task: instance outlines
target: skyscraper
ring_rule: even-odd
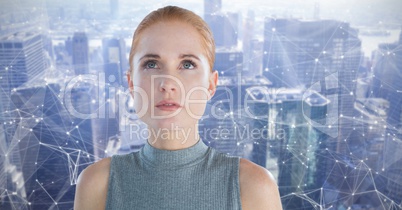
[[[255,32],[254,31],[255,14],[253,10],[248,10],[247,14],[246,19],[243,23],[243,29],[242,27],[243,34],[242,38],[243,48],[243,68],[244,72],[248,74],[249,75],[259,75],[259,69],[254,69],[255,67],[251,64],[253,64],[255,59],[253,55],[253,51],[255,50],[253,44],[252,44]]]
[[[270,89],[266,87],[250,87],[247,92],[251,99],[250,110],[254,116],[254,128],[260,129],[264,131],[264,135],[259,135],[260,139],[254,139],[253,152],[253,161],[265,167],[270,167],[270,171],[277,175],[278,183],[281,195],[285,197],[287,209],[307,209],[312,205],[303,204],[303,200],[297,197],[298,195],[316,187],[315,175],[318,171],[317,164],[322,157],[315,155],[318,150],[319,142],[325,138],[325,134],[313,128],[311,121],[321,120],[326,115],[326,109],[330,102],[325,97],[318,93],[313,91],[309,92],[299,89]],[[268,160],[270,164],[264,165]]]
[[[213,33],[215,44],[217,48],[221,47],[230,49],[237,46],[238,33],[239,17],[239,13],[226,13],[226,14],[221,11],[222,5],[222,0],[204,0],[204,19],[211,29]]]
[[[402,184],[401,180],[402,168],[402,155],[398,152],[402,150],[402,105],[402,54],[401,50],[402,44],[402,31],[398,43],[384,44],[380,45],[378,50],[375,55],[374,62],[374,73],[375,75],[372,88],[374,96],[386,99],[389,103],[389,107],[386,120],[387,124],[385,144],[384,149],[383,164],[383,169],[386,173],[385,189],[382,192],[391,198],[396,203],[402,203]]]
[[[293,87],[304,86],[308,87],[317,82],[321,81],[328,75],[337,72],[343,75],[348,62],[347,59],[352,59],[352,55],[346,54],[352,51],[360,54],[359,41],[355,38],[357,35],[347,23],[330,20],[304,21],[293,19],[277,19],[267,18],[265,22],[264,37],[264,46],[263,73],[268,79],[272,81],[275,87]],[[359,66],[353,66],[354,69]],[[347,83],[352,81],[343,81]],[[356,59],[360,59],[359,55]]]
[[[16,110],[15,104],[10,100],[12,94],[20,86],[29,81],[42,76],[45,69],[45,58],[43,52],[42,38],[40,34],[31,32],[20,32],[1,37],[0,41],[0,124],[3,137],[0,139],[2,147],[0,156],[4,157],[0,159],[2,167],[1,175],[4,179],[0,179],[1,183],[8,191],[17,195],[8,197],[10,203],[20,203],[22,199],[26,199],[25,186],[20,183],[24,181],[22,175],[23,161],[20,156],[20,149],[18,143],[20,139],[14,119]]]
[[[239,17],[238,13],[226,13],[218,12],[210,15],[206,15],[205,20],[211,29],[214,37],[215,44],[218,51],[220,47],[221,48],[225,48],[229,49],[237,47],[238,31]]]
[[[231,50],[227,49],[222,49],[216,52],[215,61],[213,69],[218,71],[220,77],[221,76],[235,76],[242,73],[243,61],[243,53],[240,51]]]
[[[97,95],[103,97],[98,97],[97,103],[98,109],[102,114],[92,120],[92,124],[94,145],[96,145],[94,152],[96,157],[103,158],[106,154],[106,150],[109,140],[118,140],[120,136],[119,121],[120,111],[124,111],[124,107],[120,107],[120,100],[124,100],[122,96],[120,96],[119,91],[122,90],[121,86],[127,87],[127,84],[125,76],[128,69],[128,65],[125,52],[126,52],[125,44],[123,39],[111,38],[106,38],[102,40],[103,56],[104,65],[102,70],[105,70],[98,75],[104,74],[99,79],[101,84],[97,90]],[[92,110],[97,110],[96,108]]]
[[[89,72],[89,46],[88,39],[86,33],[82,32],[75,32],[72,41],[72,61],[76,75],[84,74],[88,74]]]
[[[331,135],[338,143],[334,149],[340,152],[345,152],[346,145],[342,143],[349,134],[352,127],[352,123],[349,117],[353,117],[353,105],[355,98],[354,88],[361,57],[361,43],[357,36],[357,30],[350,27],[348,23],[330,20],[303,21],[291,19],[269,19],[265,21],[264,41],[263,75],[273,82],[273,87],[303,87],[318,91],[327,98],[334,102],[328,113],[328,124],[323,127],[330,126],[333,131]]]
[[[252,150],[253,139],[250,133],[253,128],[254,119],[247,114],[246,109],[248,109],[246,101],[246,88],[262,86],[270,86],[270,82],[264,77],[243,77],[239,75],[236,77],[221,77],[215,94],[208,104],[206,112],[200,122],[199,128],[201,137],[206,143],[220,151],[233,155],[237,155],[247,158],[252,159]]]
[[[119,0],[110,0],[110,11],[111,17],[115,19],[116,18],[117,18],[119,11]]]
[[[24,204],[31,203],[29,209],[48,209],[56,206],[62,209],[67,209],[72,207],[72,202],[74,198],[74,185],[80,171],[87,165],[93,162],[93,148],[91,126],[91,120],[78,118],[68,112],[59,96],[61,95],[60,83],[55,81],[50,82],[48,81],[39,80],[29,82],[19,88],[12,94],[11,99],[17,110],[15,114],[16,127],[15,138],[17,139],[22,168],[24,183],[28,195],[27,200]],[[73,100],[77,99],[81,95],[73,95]]]
[[[43,73],[45,69],[45,59],[43,52],[42,38],[40,34],[28,32],[23,32],[19,33],[16,33],[0,38],[0,79],[1,93],[0,93],[3,103],[3,111],[10,109],[8,102],[9,100],[10,92],[24,83],[36,77],[40,77]]]
[[[222,0],[204,0],[204,18],[205,20],[208,15],[212,15],[216,13],[221,11],[222,5]]]
[[[123,86],[127,87],[126,82],[126,73],[128,70],[128,62],[126,56],[126,47],[124,39],[120,38],[106,38],[102,40],[103,57],[105,77],[108,82],[116,83],[120,85],[126,84]]]

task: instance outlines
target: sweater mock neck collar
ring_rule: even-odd
[[[154,167],[163,169],[174,168],[179,168],[184,167],[195,164],[202,160],[206,155],[208,151],[208,145],[207,147],[201,139],[197,143],[190,147],[178,150],[165,150],[156,148],[149,144],[148,140],[145,145],[140,152],[140,157],[148,164]]]

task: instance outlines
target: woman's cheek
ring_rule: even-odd
[[[134,108],[136,112],[137,113],[141,112],[142,108],[143,110],[143,105],[146,100],[143,97],[143,95],[136,91],[134,93]]]
[[[191,117],[195,119],[200,119],[203,115],[205,111],[206,104],[208,100],[208,96],[205,88],[196,88],[196,91],[195,89],[191,90],[187,93],[185,101],[186,103],[186,110],[187,112],[190,116]]]
[[[144,81],[135,81],[134,86],[134,94],[133,92],[134,98],[134,108],[138,116],[141,117],[145,115],[149,108],[151,101],[150,85],[145,83],[146,80],[142,80]]]

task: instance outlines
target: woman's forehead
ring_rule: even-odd
[[[197,43],[192,44],[196,44],[201,41],[201,37],[196,28],[188,23],[181,21],[161,21],[151,25],[143,31],[140,35],[140,41],[151,39],[153,41],[157,40],[180,41],[184,42],[189,40]]]
[[[194,27],[187,23],[176,21],[169,21],[167,22],[156,23],[150,26],[146,29],[140,34],[140,38],[137,44],[136,51],[136,57],[140,56],[141,57],[147,54],[153,54],[157,55],[162,56],[166,53],[171,53],[177,55],[184,55],[189,54],[197,56],[205,56],[205,46],[201,43],[203,43],[200,35]]]

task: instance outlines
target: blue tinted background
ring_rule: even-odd
[[[153,1],[103,0],[99,1],[21,0],[0,0],[0,209],[72,209],[76,180],[80,172],[90,164],[104,157],[136,151],[143,145],[148,134],[132,108],[125,77],[132,34],[141,19],[152,10],[171,4],[188,8],[205,19],[213,31],[217,47],[215,67],[219,72],[219,87],[199,125],[200,135],[205,143],[223,152],[244,157],[270,170],[278,182],[284,209],[402,209],[402,70],[401,1],[394,0],[282,1],[218,1]]]

